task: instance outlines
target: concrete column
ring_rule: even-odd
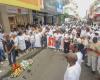
[[[1,19],[3,28],[5,32],[10,32],[10,24],[9,23],[7,10],[5,5],[0,5],[0,10],[1,18],[0,16]]]
[[[30,24],[32,24],[33,23],[33,19],[32,10],[29,10],[29,14]]]
[[[42,24],[44,24],[44,16],[42,16]]]

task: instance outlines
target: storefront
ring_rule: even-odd
[[[59,24],[57,23],[61,22],[58,15],[61,14],[62,14],[63,8],[63,4],[64,6],[63,1],[64,0],[44,0],[44,10],[42,11],[49,13],[45,16],[46,18],[48,20],[46,20],[48,24]]]
[[[16,25],[25,25],[29,23],[30,23],[30,16],[29,15],[30,11],[28,9],[22,8],[17,7],[7,6],[7,10],[9,23],[11,28],[14,27],[16,27]]]
[[[23,25],[28,23],[32,23],[33,21],[32,22],[33,19],[32,14],[32,10],[35,10],[40,11],[41,4],[40,1],[42,0],[0,0],[0,14],[1,14],[0,18],[1,18],[0,22],[3,26],[3,29],[7,32],[11,31],[10,30],[10,28],[15,27],[17,27],[15,26],[19,24]]]

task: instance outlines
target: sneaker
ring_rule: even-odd
[[[2,71],[3,70],[0,70],[0,74]]]

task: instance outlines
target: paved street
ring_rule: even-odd
[[[32,68],[31,66],[31,70],[30,72],[26,71],[19,77],[17,78],[6,78],[2,80],[63,80],[64,73],[66,69],[67,63],[65,58],[64,57],[65,55],[63,53],[59,52],[55,52],[54,50],[50,49],[46,49],[42,51],[33,58],[33,62],[34,61]],[[94,75],[90,73],[90,69],[86,68],[83,64],[82,66],[82,70],[81,79],[79,80],[96,80],[94,77]]]

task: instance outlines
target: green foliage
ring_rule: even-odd
[[[61,21],[61,23],[63,23],[66,17],[67,19],[69,16],[66,12],[65,14],[61,14],[58,16]]]

